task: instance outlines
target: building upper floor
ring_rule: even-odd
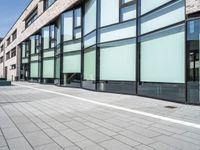
[[[11,50],[28,37],[33,34],[37,31],[42,27],[58,16],[61,13],[71,6],[71,5],[80,0],[31,0],[30,4],[26,8],[18,19],[5,36],[0,43],[0,55],[3,55],[1,54],[5,49],[5,53],[6,53]]]
[[[5,51],[5,54],[12,50],[18,45],[32,35],[34,35],[36,32],[56,18],[63,12],[68,9],[74,4],[80,2],[84,1],[82,0],[32,0],[30,3],[15,23],[0,43],[0,56],[3,55],[3,51]],[[200,0],[185,0],[186,15],[197,14],[200,12]],[[176,1],[178,0],[163,0],[158,3],[156,0],[152,1],[150,6],[149,4],[149,0],[140,0],[137,2],[144,6],[147,5],[145,4],[149,5],[149,8],[157,5],[161,5],[168,2]],[[133,1],[136,2],[136,0],[115,0],[117,3],[117,1],[121,1],[121,3],[125,3]],[[148,8],[142,7],[147,10],[140,9],[142,10],[140,11],[148,12]],[[121,11],[128,11],[125,9]]]

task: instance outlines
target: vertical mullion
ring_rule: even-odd
[[[96,90],[97,92],[99,82],[100,80],[100,53],[99,42],[99,38],[100,34],[99,34],[100,18],[100,0],[96,0],[96,83],[95,88],[96,86]]]
[[[187,46],[187,22],[186,7],[186,1],[185,3],[185,103],[188,103],[188,93],[187,95],[188,89],[187,90],[188,86],[188,82],[187,84],[188,80],[188,75],[189,63],[188,59],[189,61],[189,54]]]
[[[41,50],[40,54],[41,56],[39,57],[41,57],[40,59],[41,63],[40,61],[41,65],[40,63],[41,67],[40,80],[41,83],[43,83],[43,58],[44,44],[44,34],[42,29],[42,33],[41,44],[42,42],[41,46]]]
[[[85,8],[84,3],[85,5],[85,0],[83,0],[83,3],[81,9],[81,88],[83,88],[84,73],[84,12]]]
[[[60,36],[60,86],[63,82],[63,78],[62,80],[63,72],[63,49],[64,43],[63,45],[64,41],[64,17],[63,19],[64,15],[63,13],[60,17],[61,28],[60,31],[61,29]]]
[[[34,36],[35,44],[35,55],[37,52],[36,53],[37,50],[36,45],[37,47],[36,38],[37,35]]]
[[[55,39],[56,33],[55,32],[56,28],[55,23],[52,25],[51,26],[51,31],[53,32],[53,36],[51,32],[51,45],[53,45],[54,56],[53,57],[54,65],[53,72],[54,70],[53,74],[54,76],[53,79],[55,83],[55,74],[56,70],[55,72],[56,66],[55,62],[56,64],[55,58],[56,54],[55,56],[55,47],[56,49]],[[53,29],[52,30],[52,28],[53,28]]]
[[[119,24],[122,20],[121,15],[122,1],[123,0],[119,0]]]
[[[31,52],[31,43],[29,38],[28,43],[29,52],[28,57],[28,80],[30,80],[30,66]]]
[[[53,48],[51,46],[51,25],[48,26],[49,32],[49,49]]]
[[[72,27],[73,25],[72,31],[73,29],[72,34],[72,39],[75,40],[75,10],[71,10],[73,11],[73,15],[72,20],[73,18],[72,23]]]
[[[139,40],[140,34],[140,27],[141,21],[140,23],[141,8],[141,1],[139,0],[137,0],[136,5],[137,8],[135,9],[137,10],[136,13],[137,13],[136,16],[136,31],[137,29],[136,34],[137,34],[136,37],[136,87],[135,85],[136,89],[136,94],[138,94],[138,87],[140,83],[140,60],[141,62],[140,57],[140,38]]]

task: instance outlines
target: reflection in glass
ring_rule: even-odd
[[[188,101],[192,103],[200,103],[199,89],[200,84],[199,83],[199,74],[200,68],[199,70],[200,64],[199,59],[200,41],[200,20],[191,20],[193,21],[189,21],[187,25],[187,47],[188,59],[188,76]]]
[[[183,0],[178,0],[180,1],[175,1],[175,2],[165,7],[153,12],[153,13],[147,15],[141,18],[141,34],[147,33],[167,26],[173,24],[183,21],[185,18],[185,1]]]
[[[85,4],[85,8],[84,23],[84,35],[88,34],[89,33],[95,29],[96,29],[96,0],[87,0]]]

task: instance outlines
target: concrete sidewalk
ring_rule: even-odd
[[[104,106],[93,103],[81,101],[73,96],[82,98],[96,102],[120,107],[165,117],[192,123],[200,125],[200,106],[196,106],[186,105],[135,96],[115,94],[94,92],[81,89],[67,88],[57,87],[53,85],[45,85],[22,82],[16,82],[17,85],[9,87],[0,87],[0,150],[49,150],[61,150],[59,149],[73,150],[132,150],[136,149],[141,150],[150,150],[154,149],[161,150],[174,150],[178,149],[189,150],[200,150],[200,129],[154,118]],[[172,109],[166,108],[166,106],[172,106],[177,108]],[[64,94],[72,95],[72,97],[65,96]],[[61,94],[52,93],[51,91],[61,93]]]

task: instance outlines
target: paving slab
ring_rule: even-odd
[[[200,150],[200,129],[193,126],[188,126],[183,123],[181,124],[163,120],[162,117],[166,117],[170,119],[180,120],[187,123],[200,124],[200,106],[187,105],[136,96],[107,93],[94,92],[81,89],[59,87],[52,85],[31,84],[26,82],[13,82],[18,85],[7,87],[0,87],[0,150],[33,150],[58,150],[62,149],[69,150],[130,150],[134,149],[143,150],[193,150]],[[128,111],[126,109],[142,112],[141,114]],[[168,109],[164,106],[175,106],[175,109]],[[158,115],[161,119],[153,117],[151,115]],[[122,108],[118,109],[114,107],[109,107],[110,105]],[[150,116],[144,115],[144,113],[150,114]]]

